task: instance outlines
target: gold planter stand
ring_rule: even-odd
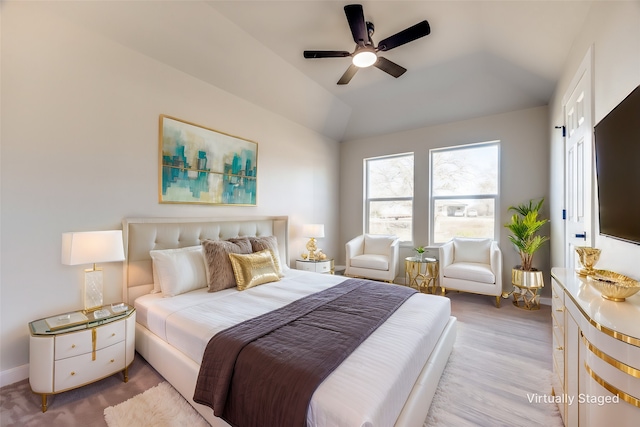
[[[542,271],[535,270],[531,271],[524,271],[518,268],[514,268],[512,271],[512,283],[514,287],[513,296],[513,303],[516,307],[529,310],[538,310],[540,307],[540,292],[544,285]]]

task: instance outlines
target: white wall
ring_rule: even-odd
[[[636,87],[640,84],[640,2],[594,2],[582,31],[576,40],[567,61],[563,74],[550,105],[551,124],[559,125],[563,122],[562,98],[569,89],[569,84],[590,46],[593,50],[593,72],[594,124],[596,124]],[[551,261],[553,266],[564,266],[564,230],[561,218],[561,211],[564,206],[563,173],[563,140],[558,132],[551,132],[551,182],[550,192],[552,212],[552,246]],[[612,270],[639,279],[640,246],[596,235],[595,247],[603,249],[597,268]],[[593,217],[595,221],[596,233],[599,232],[597,203],[594,203]],[[639,198],[640,194],[634,194],[630,198]],[[594,201],[598,190],[594,187]],[[594,183],[596,178],[594,166]]]
[[[413,246],[428,244],[429,202],[429,149],[497,140],[501,140],[500,203],[498,209],[500,234],[499,243],[503,253],[503,283],[511,283],[511,268],[519,263],[519,257],[508,240],[508,230],[502,226],[508,221],[507,207],[533,199],[547,196],[549,177],[548,111],[545,106],[507,113],[358,140],[343,142],[340,147],[341,164],[340,213],[340,241],[346,241],[363,232],[363,160],[370,157],[409,152],[414,152],[414,244],[401,249],[400,259],[412,255]],[[535,255],[534,265],[545,272],[548,284],[550,267],[548,244]],[[543,217],[548,217],[548,206],[544,206]],[[345,260],[345,249],[341,247],[341,258]],[[544,295],[550,294],[550,288],[544,290]],[[405,276],[402,270],[400,279]]]
[[[124,216],[217,216],[290,215],[291,259],[303,251],[305,239],[298,235],[303,222],[324,223],[327,236],[320,244],[328,255],[338,251],[338,143],[249,102],[87,30],[47,14],[37,4],[12,2],[2,4],[2,92],[1,167],[2,227],[0,293],[0,368],[2,385],[25,377],[28,360],[28,321],[81,307],[82,266],[63,266],[60,262],[61,233],[68,231],[119,229]],[[223,207],[158,204],[158,115],[166,114],[259,142],[258,167],[258,207]],[[105,266],[106,302],[121,301],[121,264],[113,263]]]

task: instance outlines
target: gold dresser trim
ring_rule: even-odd
[[[599,384],[610,392],[618,396],[623,400],[639,408],[640,408],[640,399],[637,398],[620,390],[616,387],[610,384],[603,379],[591,369],[589,365],[585,361],[584,365],[586,370],[593,379]]]
[[[605,353],[595,346],[586,338],[582,332],[581,334],[583,341],[589,350],[595,355],[612,366],[621,371],[631,376],[636,378],[640,378],[640,370],[632,367],[622,362],[621,362]]]
[[[561,279],[552,274],[552,276],[561,286],[565,295],[570,297],[574,304],[582,314],[589,322],[593,326],[600,331],[618,340],[635,346],[640,348],[640,339],[619,332],[608,328],[602,325],[595,321],[584,311],[580,305],[575,299],[571,293],[567,291],[562,283]]]

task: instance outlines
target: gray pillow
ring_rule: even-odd
[[[261,237],[249,237],[252,247],[252,252],[258,252],[264,250],[270,250],[272,254],[273,260],[278,274],[281,278],[283,275],[283,271],[281,261],[279,256],[277,238],[274,236],[263,236]]]
[[[208,292],[214,292],[229,288],[236,287],[236,282],[231,262],[229,258],[229,253],[244,254],[248,254],[252,253],[252,245],[247,237],[231,238],[225,241],[204,240],[202,244],[206,270],[208,286]]]

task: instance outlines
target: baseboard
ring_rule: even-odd
[[[29,366],[30,365],[26,364],[21,366],[9,369],[4,371],[0,371],[0,387],[2,387],[13,384],[28,378],[29,374]]]
[[[540,297],[540,302],[542,305],[546,305],[551,306],[552,304],[552,299],[549,297]]]

